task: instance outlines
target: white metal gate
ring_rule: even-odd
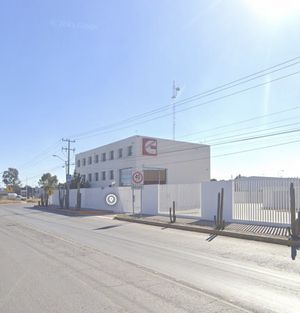
[[[235,179],[234,184],[233,210],[232,214],[233,220],[234,220],[273,224],[290,224],[290,184],[293,183],[295,189],[296,207],[296,211],[299,211],[300,199],[300,180],[298,179],[279,178],[265,179],[260,178],[254,179],[248,178],[250,179]]]

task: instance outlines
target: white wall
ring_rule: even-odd
[[[202,203],[201,207],[202,211],[202,219],[209,220],[214,220],[214,216],[217,216],[218,196],[218,192],[221,192],[221,189],[224,188],[223,216],[223,218],[226,222],[232,222],[233,193],[233,181],[215,181],[217,182],[211,181],[213,182],[205,182],[201,184],[202,192],[201,190],[202,196]]]
[[[147,185],[143,187],[142,194],[142,214],[156,215],[159,213],[168,213],[169,208],[172,204],[173,199],[176,203],[176,209],[179,214],[184,214],[196,216],[212,221],[217,213],[217,195],[224,187],[224,207],[223,216],[226,221],[232,221],[232,204],[233,188],[232,181],[222,182],[206,182],[199,184],[163,185]],[[115,212],[127,212],[131,213],[133,206],[132,191],[131,187],[109,187],[107,188],[91,188],[81,189],[82,204],[82,208],[88,209],[111,210]],[[105,198],[108,193],[113,193],[117,195],[118,199],[118,203],[114,206],[106,205]],[[76,204],[77,190],[70,190],[70,206],[75,208]],[[53,204],[59,205],[57,190],[52,197]],[[140,201],[139,195],[139,191],[136,191],[136,201]],[[136,202],[136,209],[140,205]],[[134,211],[139,214],[139,209]]]
[[[135,157],[137,153],[137,137],[135,136],[113,143],[109,144],[90,150],[75,155],[75,170],[82,175],[86,175],[86,180],[88,180],[88,174],[92,174],[92,178],[91,187],[108,187],[114,180],[118,186],[119,184],[119,169],[136,167],[136,161]],[[127,156],[127,150],[128,146],[132,146],[133,150],[133,156]],[[122,158],[118,158],[118,151],[119,147],[123,149],[123,154]],[[114,150],[114,160],[109,160],[109,152]],[[112,180],[110,179],[109,174],[109,170],[114,170],[114,179]],[[101,175],[102,170],[106,172],[106,179],[107,180],[103,181]],[[106,152],[106,161],[101,161],[101,154]],[[95,181],[95,174],[97,171],[99,174],[99,182]],[[98,155],[99,159],[99,162],[95,164],[95,155]],[[92,156],[92,164],[88,164],[88,157]],[[86,160],[86,164],[84,167],[82,161],[84,157]],[[81,162],[80,167],[77,166],[77,162],[79,159]]]
[[[132,191],[131,187],[114,187],[110,188],[85,188],[80,190],[81,194],[81,207],[85,209],[90,209],[109,210],[113,211],[117,213],[126,212],[132,213],[133,209],[133,204]],[[156,215],[158,212],[158,185],[148,185],[143,187],[142,194],[142,198],[140,198],[139,189],[135,193],[137,202],[142,201],[142,214]],[[106,203],[105,198],[108,193],[114,193],[118,198],[118,203],[114,206],[110,206]],[[77,195],[77,190],[70,190],[70,207],[76,207]],[[59,205],[58,191],[55,191],[52,197],[52,203],[55,205]],[[140,209],[137,207],[140,207],[139,203],[136,203],[136,208],[135,212],[140,214]]]
[[[173,201],[175,201],[176,211],[178,215],[182,215],[182,214],[194,216],[201,216],[201,184],[172,184],[168,185],[159,185],[159,212],[165,214],[169,212],[169,208],[173,206]]]
[[[199,183],[203,181],[210,181],[210,148],[208,145],[204,145],[192,143],[156,138],[157,142],[157,156],[142,156],[142,149],[137,149],[137,168],[163,168],[167,169],[167,184],[188,184]],[[141,148],[143,137],[138,137],[138,144]]]
[[[87,209],[110,210],[116,212],[132,212],[132,192],[130,187],[114,187],[112,188],[83,188],[80,190],[81,194],[81,208]],[[118,203],[114,206],[110,206],[106,203],[105,199],[107,194],[114,193],[118,198]],[[77,190],[70,190],[70,207],[76,207],[77,199]],[[58,192],[57,190],[52,197],[52,203],[59,206]]]
[[[159,185],[147,185],[146,187],[145,185],[142,191],[142,212],[143,214],[156,215],[158,214],[158,192]]]

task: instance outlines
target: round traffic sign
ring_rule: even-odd
[[[143,173],[140,171],[135,171],[132,175],[132,182],[135,184],[143,184],[144,178]]]
[[[112,206],[116,204],[118,200],[117,196],[115,194],[111,193],[107,195],[106,196],[105,200],[108,205]]]

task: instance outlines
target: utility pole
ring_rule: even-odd
[[[66,166],[67,164],[66,184],[66,209],[69,209],[69,202],[70,196],[69,198],[70,182],[70,151],[75,151],[75,148],[71,149],[71,143],[75,143],[75,140],[65,139],[63,137],[62,141],[65,142],[67,142],[67,147],[63,147],[62,149],[63,151],[67,151],[68,158],[67,159]]]
[[[28,196],[28,181],[26,176],[26,199],[30,198]]]
[[[175,117],[176,111],[176,107],[175,103],[178,91],[180,91],[180,89],[177,85],[176,87],[175,79],[173,82],[172,103],[173,115],[173,135],[172,137],[174,141],[175,139],[176,123],[176,115]]]

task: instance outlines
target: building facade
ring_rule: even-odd
[[[75,159],[75,169],[84,179],[90,183],[91,187],[105,187],[110,185],[121,186],[131,186],[132,174],[135,170],[141,170],[144,174],[144,184],[174,184],[197,183],[210,180],[210,147],[206,145],[164,139],[139,136],[133,136],[128,138],[80,153],[76,154]]]

